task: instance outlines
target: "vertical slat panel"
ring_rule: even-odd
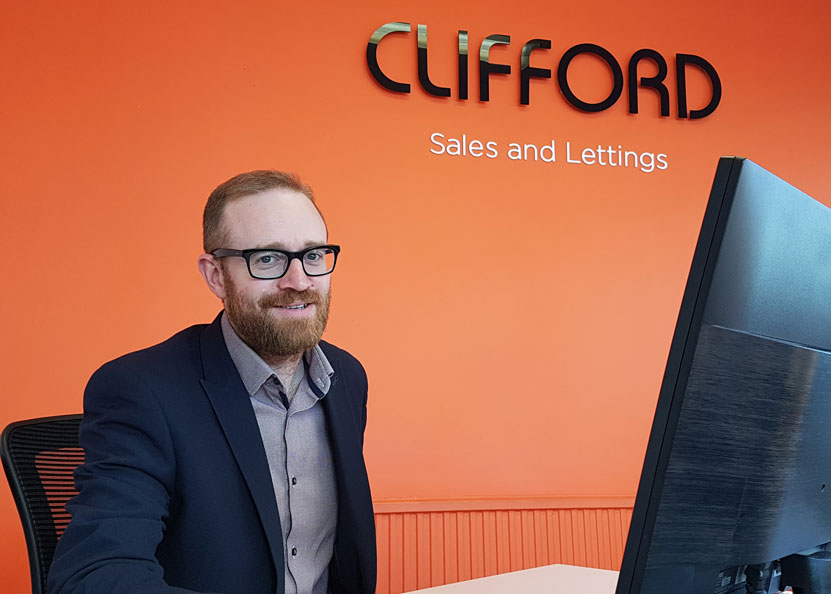
[[[631,521],[632,513],[632,508],[627,509],[621,509],[621,519],[620,540],[621,544],[619,557],[616,561],[616,569],[619,569],[622,561],[623,553]]]
[[[607,519],[609,546],[609,569],[619,570],[620,563],[619,562],[618,551],[622,552],[622,546],[619,550],[619,533],[615,531],[614,518],[617,513],[619,518],[619,510],[613,509],[607,510]]]
[[[521,516],[522,538],[522,565],[523,569],[533,568],[537,566],[535,553],[536,545],[534,518],[534,512],[530,510],[524,510],[520,512]]]
[[[375,514],[378,551],[378,579],[377,594],[401,594],[408,591],[555,563],[561,563],[615,570],[619,569],[631,517],[631,508],[601,508],[511,509],[476,510],[464,509]]]
[[[606,569],[612,569],[612,560],[609,515],[609,510],[605,509],[597,510],[598,550],[599,548],[599,568]]]
[[[432,586],[431,573],[431,561],[430,518],[430,513],[420,513],[417,517],[417,583],[419,588],[426,588]]]
[[[591,509],[583,509],[581,514],[583,517],[583,550],[586,551],[586,562],[582,564],[586,567],[597,567],[597,552],[594,546],[597,542],[595,538],[594,514],[595,510]]]
[[[390,545],[390,532],[389,528],[390,518],[388,515],[375,515],[375,521],[376,537],[378,557],[377,556],[378,569],[376,594],[389,594],[390,590],[389,578],[390,574],[389,568],[390,562],[389,556],[391,548]]]
[[[585,566],[586,562],[585,530],[584,517],[584,510],[571,510],[572,524],[572,532],[574,555],[574,565]]]
[[[571,510],[558,510],[560,524],[561,563],[575,565],[575,561],[572,530],[572,519]]]
[[[549,564],[548,555],[547,517],[546,510],[533,510],[533,516],[535,543],[535,566],[541,566]]]
[[[458,572],[458,546],[457,523],[457,513],[453,512],[445,512],[443,516],[444,540],[444,581],[441,583],[454,583],[459,581]]]
[[[510,571],[517,571],[523,569],[523,547],[524,541],[521,511],[514,510],[507,512],[508,520],[508,550]]]
[[[508,512],[504,510],[500,510],[495,513],[496,534],[497,556],[497,573],[501,574],[511,571],[510,558],[510,548],[509,521]]]
[[[470,512],[471,534],[471,568],[472,572],[471,577],[474,579],[486,576],[486,563],[485,559],[486,555],[485,535],[484,524],[485,524],[483,512]]]
[[[600,516],[600,510],[594,509],[586,509],[586,517],[588,521],[586,536],[586,544],[589,553],[588,558],[588,563],[589,567],[600,567],[600,530],[598,527],[598,523]]]
[[[622,558],[623,547],[625,540],[621,537],[622,531],[622,523],[621,525],[622,516],[621,511],[616,509],[610,512],[610,532],[612,540],[613,550],[613,557],[617,560]]]
[[[388,570],[389,572],[389,577],[388,581],[390,594],[401,594],[404,590],[404,565],[405,561],[404,544],[405,537],[404,532],[404,524],[402,514],[389,514],[389,536],[390,548],[388,556],[389,562]],[[379,564],[378,570],[379,574],[385,568]]]
[[[404,514],[404,592],[418,589],[418,551],[417,514],[413,513]]]
[[[430,549],[429,553],[430,557],[431,585],[434,586],[445,584],[444,565],[445,538],[443,516],[441,513],[430,513]]]
[[[549,564],[561,563],[563,558],[561,547],[559,513],[557,510],[546,510],[547,522],[548,539],[549,551],[549,555],[548,560]]]
[[[484,560],[484,572],[486,576],[494,575],[498,573],[498,547],[499,545],[497,537],[497,516],[496,512],[490,511],[483,512],[484,534],[484,547],[485,551]]]
[[[467,580],[472,578],[472,561],[473,535],[471,523],[471,512],[458,512],[457,515],[458,570],[458,577],[459,581]]]

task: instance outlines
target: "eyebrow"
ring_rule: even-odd
[[[249,249],[262,250],[270,250],[291,251],[295,250],[290,250],[283,244],[279,242],[273,242],[268,244],[258,246]],[[327,245],[325,241],[324,242],[314,241],[308,241],[303,243],[299,251],[312,247],[315,247],[323,245]]]

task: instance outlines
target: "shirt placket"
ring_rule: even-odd
[[[279,437],[282,441],[282,450],[283,456],[279,466],[283,471],[283,480],[279,481],[284,487],[284,498],[286,510],[282,510],[281,519],[284,538],[284,554],[286,574],[285,579],[285,594],[297,594],[297,584],[292,565],[298,553],[297,548],[290,545],[293,521],[292,512],[292,486],[288,467],[289,453],[289,442],[288,433],[293,411],[280,381],[276,376],[272,376],[265,384],[265,392],[279,416],[281,421],[279,428]]]

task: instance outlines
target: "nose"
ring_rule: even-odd
[[[312,283],[310,277],[305,272],[299,258],[295,258],[290,261],[287,271],[282,277],[277,280],[277,286],[281,289],[292,289],[298,291],[302,291],[310,288]]]

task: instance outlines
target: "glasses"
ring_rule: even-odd
[[[273,249],[249,249],[245,250],[219,249],[212,251],[212,255],[218,258],[233,257],[243,257],[246,261],[249,273],[254,279],[277,279],[285,275],[293,259],[299,259],[306,275],[311,277],[329,275],[334,269],[340,249],[339,245],[321,245],[295,252]]]

